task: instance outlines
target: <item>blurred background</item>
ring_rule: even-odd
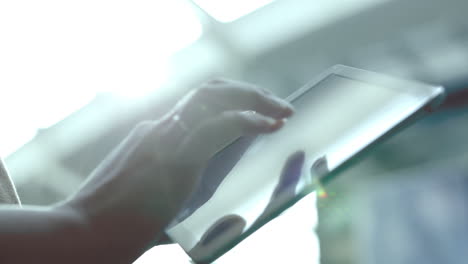
[[[65,1],[47,0],[43,1],[0,1],[0,118],[2,125],[0,132],[0,151],[14,180],[23,203],[45,205],[61,200],[77,189],[80,183],[137,122],[143,119],[156,119],[167,110],[183,95],[207,79],[220,76],[252,82],[272,90],[281,97],[285,97],[325,69],[338,63],[445,86],[448,92],[447,100],[440,110],[381,144],[361,162],[326,187],[328,197],[318,199],[319,224],[317,230],[320,241],[320,262],[325,264],[380,263],[466,263],[468,239],[468,138],[468,22],[466,18],[467,0],[275,0],[225,0],[117,1],[101,0]]]

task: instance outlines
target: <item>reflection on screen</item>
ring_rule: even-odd
[[[293,102],[297,113],[288,120],[284,128],[273,134],[254,138],[243,138],[215,157],[209,167],[213,173],[206,174],[198,192],[194,196],[173,226],[167,232],[175,242],[179,243],[194,259],[209,257],[247,230],[258,221],[268,218],[269,214],[292,199],[304,188],[311,185],[318,164],[325,165],[329,171],[335,168],[407,116],[418,109],[422,103],[422,99],[413,95],[382,87],[378,87],[359,81],[336,75],[330,75]]]

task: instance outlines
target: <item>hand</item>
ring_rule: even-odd
[[[274,212],[296,196],[296,188],[303,173],[305,158],[305,151],[297,151],[289,156],[283,168],[277,185],[272,195],[268,204],[260,216],[258,217],[253,225],[254,226],[264,220],[272,217]],[[246,221],[240,216],[231,214],[221,218],[212,225],[204,234],[198,243],[190,250],[189,254],[196,259],[202,259],[210,257],[209,255],[219,250],[220,245],[225,245],[245,232]]]
[[[192,196],[188,200],[181,212],[176,217],[176,222],[182,222],[210,199],[216,191],[221,183],[241,158],[245,152],[256,138],[255,136],[248,136],[237,139],[236,142],[230,145],[219,152],[211,159],[202,173],[199,186]],[[165,243],[170,242],[166,240]]]
[[[219,219],[204,233],[202,237],[196,245],[190,250],[189,254],[191,258],[198,261],[213,257],[209,254],[212,254],[220,250],[220,246],[225,246],[234,239],[239,237],[244,231],[246,225],[246,221],[240,216],[235,214],[230,214],[232,215],[227,215]]]
[[[272,214],[282,206],[296,197],[296,188],[303,173],[305,158],[305,151],[298,151],[289,156],[281,173],[278,185],[276,187],[272,195],[268,204],[261,215],[257,219],[255,223],[259,223],[268,218],[271,218]]]
[[[129,135],[95,170],[80,190],[64,205],[80,212],[89,223],[89,232],[95,234],[94,244],[104,244],[116,253],[133,249],[133,257],[140,254],[139,250],[149,245],[163,230],[180,209],[185,200],[189,197],[200,181],[200,173],[216,152],[239,136],[274,132],[283,125],[283,119],[294,113],[290,105],[267,91],[248,84],[224,80],[215,80],[207,83],[184,97],[169,113],[159,120],[142,122]]]

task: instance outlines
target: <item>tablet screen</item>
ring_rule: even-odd
[[[211,173],[205,175],[199,189],[175,222],[167,231],[168,235],[195,259],[208,258],[245,232],[258,221],[269,217],[269,214],[294,199],[318,177],[325,172],[334,169],[421,107],[424,101],[420,98],[408,93],[386,87],[381,87],[335,74],[331,74],[291,102],[297,110],[283,128],[275,133],[254,138],[242,138],[218,154],[209,165]]]

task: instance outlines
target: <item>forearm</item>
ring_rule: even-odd
[[[64,255],[70,252],[73,247],[86,242],[79,239],[71,239],[75,235],[81,233],[80,229],[85,225],[80,222],[79,216],[71,211],[50,207],[26,207],[22,208],[14,207],[2,207],[0,209],[0,262],[5,263],[9,263],[26,262],[40,259],[47,260],[58,260],[66,256]],[[78,238],[85,238],[79,235]]]
[[[113,248],[112,242],[119,241],[111,236],[104,237],[89,226],[85,219],[78,213],[64,206],[54,207],[26,207],[22,208],[8,207],[0,207],[0,263],[36,263],[40,262],[49,263],[130,263],[135,254],[131,249],[119,243],[119,248]]]

